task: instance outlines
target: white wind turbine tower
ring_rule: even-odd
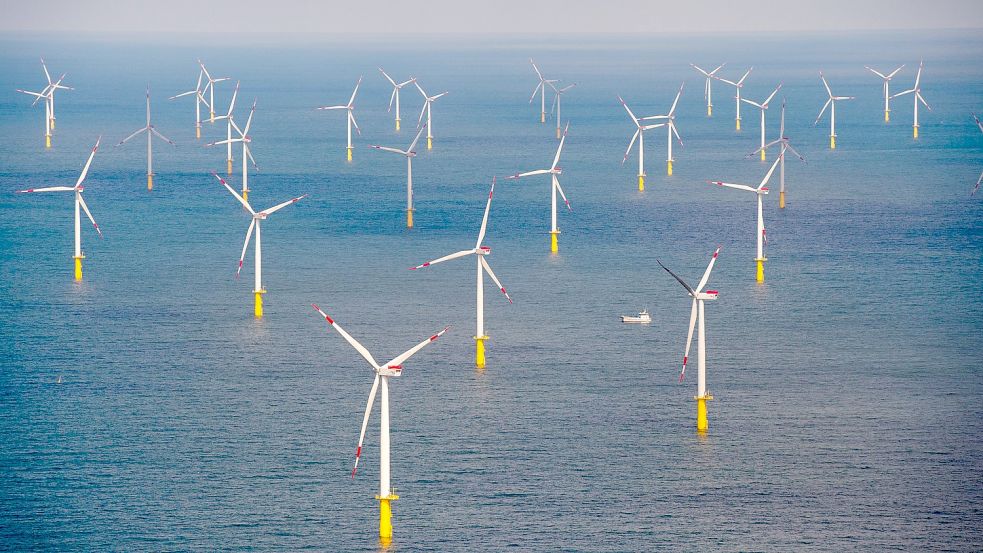
[[[395,115],[395,130],[399,132],[401,119],[400,116],[400,107],[399,94],[402,87],[415,82],[415,77],[411,77],[410,79],[400,83],[396,83],[380,66],[379,70],[386,79],[390,82],[393,87],[393,91],[391,95],[390,103],[387,112],[391,112],[394,102],[396,110]]]
[[[702,433],[708,431],[708,423],[706,402],[712,400],[713,396],[706,387],[706,350],[704,302],[718,299],[718,292],[714,290],[702,291],[709,279],[713,267],[720,251],[719,246],[713,254],[705,272],[697,287],[693,288],[659,261],[659,265],[671,275],[682,285],[693,300],[692,305],[685,352],[683,359],[682,371],[679,378],[680,382],[683,381],[695,325],[699,321],[698,342],[698,365],[697,394],[694,398],[697,402],[697,431]]]
[[[667,175],[671,177],[673,169],[673,161],[672,150],[673,134],[679,142],[680,146],[683,144],[675,125],[675,117],[674,113],[676,108],[685,84],[685,81],[680,87],[668,113],[669,114],[644,117],[641,120],[651,120],[666,119],[666,122],[648,127],[646,128],[653,128],[663,126],[667,126]]]
[[[535,170],[517,174],[507,178],[512,179],[516,179],[527,176],[542,174],[549,174],[551,178],[551,253],[558,253],[558,235],[560,232],[557,226],[557,191],[561,195],[568,209],[572,211],[570,204],[565,195],[559,183],[558,176],[562,173],[562,169],[558,165],[563,146],[569,127],[569,123],[567,123],[552,164],[549,169]]]
[[[254,317],[263,318],[263,300],[262,296],[266,291],[262,284],[262,258],[261,235],[261,222],[266,220],[268,216],[285,207],[299,201],[307,196],[307,194],[292,199],[257,213],[245,199],[233,190],[224,179],[213,172],[213,174],[220,182],[245,208],[252,215],[252,220],[248,228],[244,244],[236,272],[237,280],[243,265],[244,257],[255,228],[255,243],[254,250],[255,258],[254,271],[255,275],[254,302]]]
[[[830,109],[830,119],[831,123],[830,130],[830,149],[836,149],[835,116],[835,110],[836,102],[842,100],[851,100],[855,98],[851,96],[834,96],[822,72],[819,73],[829,97],[816,119],[814,125],[817,125],[828,106]]]
[[[426,112],[427,146],[428,151],[432,149],[432,130],[431,107],[433,102],[449,93],[448,91],[443,92],[433,96],[429,96],[420,85],[415,79],[413,83],[424,98],[425,102],[418,119],[418,127],[422,124],[423,116]]]
[[[351,474],[353,480],[356,474],[368,423],[377,392],[381,387],[380,410],[380,462],[379,466],[380,482],[379,493],[375,497],[380,503],[380,514],[379,535],[386,545],[393,535],[391,502],[400,499],[391,485],[389,383],[390,377],[399,377],[403,368],[403,364],[424,347],[434,341],[448,331],[447,327],[386,363],[382,365],[375,361],[371,353],[314,303],[313,308],[366,360],[376,374],[370,390],[363,418],[354,467]]]
[[[914,108],[913,131],[913,137],[918,139],[919,133],[919,127],[918,114],[919,102],[921,102],[925,107],[931,111],[931,108],[922,96],[920,86],[920,78],[923,68],[923,62],[920,62],[916,77],[915,83],[912,89],[906,90],[895,95],[892,97],[897,97],[913,93],[914,95]]]
[[[417,156],[415,148],[425,128],[421,128],[413,141],[406,150],[402,150],[394,148],[375,145],[370,145],[371,148],[396,153],[405,156],[407,163],[407,215],[406,220],[408,229],[413,227],[413,210],[412,169],[412,159]]]
[[[784,147],[773,164],[760,183],[757,188],[746,185],[729,183],[718,181],[708,181],[712,184],[741,190],[750,191],[756,195],[757,203],[757,220],[756,237],[757,243],[756,272],[756,281],[760,283],[764,282],[764,263],[767,259],[764,255],[764,244],[767,240],[763,216],[763,196],[768,194],[769,190],[766,186],[776,168],[784,156]]]
[[[345,110],[347,114],[347,161],[352,161],[352,125],[354,125],[357,133],[360,135],[360,130],[356,122],[353,114],[355,97],[363,77],[360,75],[349,101],[346,105],[327,106],[319,107],[316,110]]]
[[[530,57],[530,61],[540,81],[535,88],[530,98],[529,103],[532,103],[537,93],[539,93],[541,97],[541,123],[545,123],[546,114],[545,109],[545,85],[554,84],[559,81],[554,79],[553,80],[545,79],[535,62]]]
[[[711,81],[717,78],[715,74],[727,64],[721,64],[711,71],[707,71],[694,64],[690,63],[690,65],[705,77],[705,97],[707,104],[707,116],[712,117],[712,98]]]
[[[551,108],[551,115],[555,109],[556,131],[557,140],[561,138],[561,129],[560,125],[561,119],[561,114],[560,112],[562,95],[567,91],[577,85],[577,82],[558,89],[551,81],[548,85],[553,89],[555,94],[553,104]]]
[[[215,84],[224,81],[231,79],[228,77],[213,78],[208,71],[201,60],[199,58],[198,62],[207,81],[203,94],[206,90],[209,94],[209,101],[207,102],[210,112],[210,122],[215,122],[215,117],[214,107],[215,105],[214,98]]]
[[[742,101],[759,108],[760,114],[760,157],[763,162],[766,158],[766,150],[765,146],[766,142],[766,119],[765,115],[771,101],[783,85],[779,84],[776,88],[763,102],[759,103],[743,98]]]
[[[51,131],[54,125],[53,110],[53,105],[54,91],[59,88],[65,88],[60,85],[65,75],[63,74],[57,81],[45,86],[41,93],[18,89],[15,91],[36,97],[31,107],[36,106],[38,101],[44,100],[45,110],[44,128],[45,144],[46,149],[51,147]]]
[[[74,207],[75,211],[74,226],[74,277],[76,281],[82,281],[82,260],[84,256],[81,248],[80,213],[80,207],[92,223],[101,239],[102,234],[82,196],[84,189],[83,184],[88,172],[95,154],[98,149],[101,138],[99,136],[81,173],[74,186],[59,186],[19,190],[20,193],[51,192],[74,192]]]
[[[789,150],[804,163],[804,158],[791,144],[789,139],[785,134],[785,130],[784,120],[786,103],[783,98],[781,110],[779,138],[758,149],[765,149],[777,144],[781,145],[779,170],[780,176],[780,183],[779,206],[783,210],[785,207],[785,150]],[[749,158],[753,156],[759,150],[756,150],[745,156]]]
[[[119,142],[116,146],[120,146],[141,133],[147,132],[147,187],[148,191],[153,189],[152,144],[152,139],[154,135],[168,143],[174,145],[172,141],[157,131],[155,126],[151,122],[150,99],[150,90],[148,85],[146,93],[146,125],[133,133]]]
[[[203,103],[211,110],[211,106],[204,97],[203,94],[206,89],[202,89],[202,81],[204,77],[204,70],[200,68],[197,84],[195,89],[175,95],[168,99],[171,100],[185,96],[195,94],[195,118],[196,138],[201,138],[201,112],[200,108]]]
[[[632,148],[637,140],[638,144],[638,159],[639,163],[638,176],[638,187],[639,191],[644,191],[644,178],[646,175],[644,168],[644,131],[664,126],[664,123],[648,125],[642,125],[643,119],[636,117],[624,101],[619,94],[618,98],[637,128],[631,139],[625,153],[622,163],[623,166],[630,154]]]
[[[231,175],[233,171],[232,167],[233,163],[233,158],[232,147],[233,113],[240,85],[240,81],[237,81],[230,103],[228,110],[226,114],[215,117],[214,120],[227,120],[227,136],[226,140],[227,150],[227,174]]]
[[[713,77],[736,88],[736,115],[735,124],[737,132],[741,130],[741,94],[744,84],[744,82],[754,68],[751,66],[739,80],[735,82],[721,77]]]
[[[205,146],[212,146],[225,144],[238,143],[242,143],[242,198],[248,201],[248,170],[247,159],[251,162],[257,171],[258,167],[251,153],[251,136],[248,134],[256,107],[256,101],[254,100],[248,117],[245,125],[241,130],[237,125],[234,118],[230,115],[228,121],[239,136],[238,138],[231,138],[226,140],[209,143]]]
[[[904,63],[893,71],[887,74],[886,75],[866,65],[865,68],[881,78],[882,78],[883,82],[884,106],[884,122],[890,122],[890,101],[889,84],[892,79],[905,65]]]
[[[40,60],[48,84],[47,86],[50,93],[49,103],[50,105],[50,126],[53,131],[55,127],[56,118],[55,114],[54,91],[59,89],[66,90],[73,90],[75,88],[60,84],[65,75],[63,74],[58,81],[53,82],[47,68],[43,56]]]
[[[447,255],[411,268],[415,270],[453,259],[475,254],[477,267],[476,296],[476,334],[474,338],[476,342],[476,355],[475,359],[476,367],[481,368],[486,367],[485,350],[485,341],[491,338],[484,333],[483,300],[484,283],[483,278],[485,271],[511,304],[512,300],[484,257],[491,253],[491,248],[482,244],[486,231],[487,223],[495,185],[494,177],[491,188],[489,193],[477,241],[474,248]]]

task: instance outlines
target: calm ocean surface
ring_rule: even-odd
[[[289,550],[372,551],[377,549],[378,411],[373,414],[358,479],[348,478],[372,374],[355,352],[310,309],[315,301],[379,358],[389,359],[449,323],[449,334],[414,357],[391,386],[395,551],[844,551],[983,550],[983,247],[983,196],[969,197],[983,164],[983,138],[969,114],[983,109],[983,40],[974,32],[903,34],[636,37],[351,39],[151,37],[0,37],[0,550]],[[224,125],[205,123],[203,140],[195,142],[192,99],[165,100],[194,86],[199,55],[214,74],[241,79],[239,119],[259,99],[251,135],[261,172],[250,175],[251,203],[261,209],[305,192],[311,196],[263,224],[266,318],[252,318],[252,247],[239,282],[232,278],[249,218],[209,173],[224,170],[224,150],[200,147],[225,135]],[[777,210],[777,177],[766,203],[767,283],[754,284],[754,201],[752,195],[708,185],[709,178],[757,184],[769,164],[744,158],[758,143],[757,113],[744,108],[744,132],[734,132],[732,89],[714,83],[714,117],[706,119],[702,78],[687,65],[725,62],[724,76],[735,80],[752,64],[744,96],[759,100],[784,81],[788,135],[808,163],[788,162],[788,209]],[[575,210],[560,212],[560,255],[548,255],[549,179],[500,180],[506,174],[549,166],[557,141],[527,100],[536,83],[529,56],[551,77],[580,84],[564,96],[563,117],[571,122],[560,180]],[[707,305],[710,434],[695,433],[695,370],[677,384],[690,301],[655,258],[695,283],[718,243],[723,248],[710,282],[721,298]],[[386,110],[390,89],[377,66],[401,80],[415,74],[429,92],[451,91],[433,106],[435,145],[414,162],[415,229],[404,229],[405,163],[366,145],[408,146],[422,101],[413,89],[403,90],[403,131],[396,134]],[[492,175],[499,176],[487,237],[491,264],[516,303],[486,288],[487,370],[474,369],[474,265],[465,260],[411,273],[406,267],[473,245]],[[656,130],[646,140],[647,191],[636,192],[636,157],[620,163],[633,127],[615,97],[620,93],[637,114],[665,113],[681,81],[687,82],[676,120],[686,146],[675,150],[674,176],[665,178],[665,134]],[[16,195],[16,189],[73,183],[99,134],[104,138],[86,183],[86,200],[106,237],[101,240],[84,221],[85,281],[72,283],[72,203],[70,194]],[[911,140],[911,96],[895,100],[891,124],[883,124],[881,81],[863,68],[907,65],[891,86],[896,93],[909,87],[924,57],[921,139]],[[43,149],[43,111],[14,88],[40,89],[39,54],[76,89],[57,95],[54,148]],[[146,192],[144,143],[112,146],[143,123],[143,93],[151,82],[155,125],[178,145],[155,144],[155,190]],[[366,76],[357,99],[354,162],[345,163],[344,115],[312,108],[346,101],[359,74]],[[824,70],[836,94],[858,96],[837,106],[837,150],[828,150],[828,121],[812,124],[826,97],[818,71]],[[622,325],[617,315],[651,310],[651,326]],[[224,111],[233,86],[220,83],[216,103]],[[769,112],[769,138],[777,134],[777,108]]]

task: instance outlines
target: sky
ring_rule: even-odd
[[[723,33],[801,31],[831,31],[983,28],[983,0],[935,0],[930,2],[907,0],[840,0],[785,2],[741,2],[737,0],[701,0],[685,2],[658,2],[654,0],[450,0],[396,1],[386,0],[355,1],[265,0],[168,0],[155,2],[106,0],[47,0],[35,2],[4,1],[0,32],[73,31],[100,33],[127,33],[172,32],[413,34],[468,33],[497,34],[568,33]]]

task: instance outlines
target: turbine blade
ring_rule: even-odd
[[[709,279],[712,269],[716,261],[720,251],[721,247],[719,245],[712,255],[712,257],[696,289],[697,293],[701,292],[704,287],[707,283]]]
[[[301,195],[303,196],[293,198],[287,201],[267,209],[259,212],[258,214],[263,215],[269,215],[278,211],[285,207],[293,204],[309,196],[308,194]]]
[[[351,478],[354,479],[356,475],[361,453],[368,422],[377,392],[381,376],[377,373],[374,379],[368,398],[365,411],[363,417],[359,439],[356,451],[356,457],[351,475]]]
[[[695,299],[696,293],[690,286],[677,275],[660,262],[657,258],[657,263],[666,271],[678,281]]]
[[[410,268],[411,270],[415,270],[453,259],[476,253],[474,249],[470,249],[461,251],[441,257],[431,261],[426,262],[420,265]]]
[[[688,360],[688,356],[692,342],[693,333],[697,319],[698,310],[697,307],[697,300],[694,296],[692,303],[690,321],[688,328],[687,341],[683,359],[682,368],[679,378],[679,382],[683,381]]]
[[[487,223],[493,196],[493,194],[497,178],[493,177],[493,181],[489,193],[478,237],[475,247],[475,249],[480,248],[486,232]]]
[[[102,233],[98,225],[95,221],[90,211],[81,194],[79,192],[78,197],[80,205],[87,216],[93,225],[101,239]]]
[[[370,352],[349,334],[329,316],[315,304],[312,304],[313,308],[339,333],[374,369],[378,370],[380,366],[374,359]]]
[[[514,303],[504,287],[496,276],[487,262],[483,256],[479,257],[479,261],[482,267],[491,278],[499,289],[506,297],[510,304]]]
[[[98,149],[101,139],[101,135],[97,140],[95,145],[92,149],[89,157],[76,183],[75,188],[78,188],[82,183],[86,177],[90,167],[93,159]]]
[[[213,171],[212,173],[219,181],[251,214],[255,215],[256,213],[251,207],[245,199],[240,195],[221,177],[217,173]]]
[[[238,263],[235,278],[238,279],[243,265],[245,255],[253,232],[256,224],[256,220],[254,217],[248,227],[244,243]]]
[[[431,336],[393,359],[386,364],[387,367],[395,366],[399,366],[423,348],[437,339],[447,332],[449,325],[437,333]]]

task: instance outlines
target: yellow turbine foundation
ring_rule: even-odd
[[[395,121],[395,128],[398,132],[400,129],[400,121],[401,120],[397,119]]]
[[[52,117],[50,120],[50,127],[53,131],[55,128],[55,119]]]
[[[199,124],[197,127],[196,125],[196,139],[200,139],[201,137],[201,129]]]
[[[760,155],[761,161],[765,161],[766,159],[766,152],[763,148],[760,152]]]
[[[667,161],[667,175],[670,176],[673,174],[673,163],[671,160]]]
[[[50,135],[46,135],[45,138],[45,147],[47,148],[51,148],[51,137]]]
[[[919,134],[918,126],[913,126],[913,138],[918,138]]]
[[[210,117],[209,121],[212,123],[214,123],[215,115],[214,111],[210,111]]]
[[[561,130],[558,126],[556,129],[556,138],[559,139],[561,138]]]
[[[263,300],[262,295],[266,293],[265,288],[260,290],[254,291],[255,298],[254,307],[254,316],[257,318],[263,318]]]
[[[644,175],[639,175],[638,178],[638,190],[640,191],[644,191]]]
[[[836,137],[831,135],[830,138],[830,149],[835,149],[836,147],[836,143],[835,139]]]
[[[428,150],[432,150],[432,137],[428,137],[427,140],[427,148]]]
[[[406,217],[407,224],[407,228],[413,228],[413,209],[407,209],[407,219]]]
[[[699,396],[693,398],[697,401],[697,431],[701,433],[707,432],[708,428],[708,422],[706,402],[713,399],[712,395],[707,394],[707,395],[701,397]]]
[[[352,149],[351,147],[347,147],[346,149],[347,153],[347,161],[351,162],[352,160]]]
[[[232,175],[233,173],[233,160],[231,159],[227,159],[227,175]]]
[[[545,112],[541,112],[541,118],[540,122],[543,123],[545,123]]]
[[[483,336],[475,336],[474,338],[476,341],[476,352],[475,363],[477,368],[485,368],[486,364],[485,351],[485,341],[489,339],[489,336],[485,335]]]
[[[735,120],[736,122],[736,130],[739,131],[741,130],[741,121],[739,118]]]
[[[551,238],[551,253],[558,253],[558,234],[561,232],[558,230],[550,232]]]
[[[707,116],[710,117],[712,116],[712,105],[708,105],[707,108]]]
[[[379,536],[382,540],[387,540],[391,539],[393,534],[391,502],[399,499],[398,495],[391,493],[387,496],[378,496],[374,497],[380,502],[380,513]]]
[[[756,258],[756,282],[763,283],[765,279],[764,272],[764,263],[768,258]]]
[[[885,110],[884,114],[884,118],[885,122],[889,122],[890,121],[890,117],[889,115],[890,111],[889,110]]]
[[[75,281],[82,281],[82,259],[84,259],[84,255],[82,256],[77,256],[73,257],[74,261],[74,275]]]
[[[244,189],[243,191],[242,189],[242,196],[244,200],[248,201],[249,190],[248,189]]]
[[[780,191],[779,196],[779,207],[782,209],[786,208],[785,207],[785,193],[784,191]]]
[[[150,192],[153,188],[153,175],[152,173],[148,173],[147,178],[147,188]]]

